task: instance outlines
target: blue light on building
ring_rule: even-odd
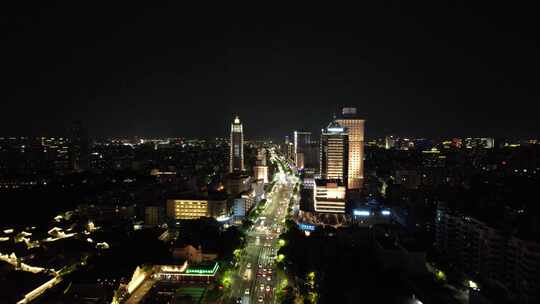
[[[367,217],[371,215],[371,212],[367,210],[354,210],[353,213],[353,215],[358,216]]]
[[[298,225],[299,229],[303,230],[304,231],[315,231],[315,225],[300,223]]]

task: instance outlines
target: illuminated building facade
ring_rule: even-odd
[[[237,172],[241,172],[245,170],[244,165],[244,151],[243,146],[244,144],[243,127],[238,116],[237,115],[231,125],[230,142],[230,162],[229,171],[230,173]]]
[[[255,180],[262,180],[264,184],[265,183],[268,183],[268,168],[266,160],[266,149],[262,148],[257,150],[256,160],[255,165],[253,168],[253,173]]]
[[[346,128],[349,138],[348,139],[348,180],[347,185],[348,189],[357,189],[361,188],[364,174],[364,130],[365,120],[358,118],[357,113],[357,109],[353,107],[346,107],[342,109],[342,115],[338,118],[335,121],[343,127]]]
[[[217,218],[221,216],[225,216],[227,213],[227,202],[225,199],[221,200],[197,199],[171,199],[167,200],[166,209],[167,218],[175,220],[184,219],[197,219],[203,217],[212,217]]]
[[[225,189],[227,194],[234,196],[249,190],[251,186],[252,178],[248,175],[239,173],[229,174],[229,175],[225,177],[224,183]]]
[[[478,148],[490,149],[494,148],[495,144],[493,138],[467,138],[463,140],[463,145],[464,147],[469,149]]]
[[[266,154],[266,149],[264,148],[259,148],[258,150],[257,148],[256,161],[256,165],[265,166],[267,165]]]
[[[394,136],[386,136],[385,139],[385,149],[392,149],[394,148],[396,144],[396,140]]]
[[[294,150],[295,164],[299,170],[305,168],[305,163],[306,153],[308,149],[311,142],[311,132],[298,131],[294,131]]]
[[[300,193],[301,197],[300,202],[300,210],[310,212],[314,211],[314,201],[315,195],[314,197],[315,179],[314,174],[309,172],[305,172],[303,178],[302,186]]]
[[[244,193],[243,193],[238,197],[233,200],[233,215],[237,218],[241,218],[245,217],[245,216],[254,204],[256,199],[254,195],[252,193],[246,192]]]
[[[268,183],[268,166],[259,166],[257,165],[253,167],[254,174],[254,178],[257,180],[261,180],[265,183]]]
[[[315,181],[313,193],[314,193],[314,208],[316,212],[327,213],[345,213],[346,203],[346,188],[344,183],[340,180],[333,180],[317,179]]]
[[[282,152],[285,156],[286,159],[295,161],[294,160],[294,146],[293,142],[290,141],[289,136],[285,136],[284,144],[283,144],[282,148]]]
[[[322,179],[340,180],[347,184],[348,172],[349,146],[347,130],[337,123],[335,122],[331,122],[326,129],[322,130],[321,139],[321,147],[320,151],[321,155],[321,163],[320,167]]]
[[[194,265],[189,265],[188,261],[185,261],[183,265],[156,265],[153,270],[155,278],[160,281],[171,281],[175,282],[180,281],[204,281],[208,282],[214,280],[215,277],[219,268],[219,262],[194,263]]]

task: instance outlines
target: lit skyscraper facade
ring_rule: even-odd
[[[294,147],[295,163],[298,169],[303,169],[305,165],[306,151],[307,151],[311,141],[311,132],[294,131]]]
[[[321,146],[320,150],[321,156],[321,163],[320,167],[321,173],[321,178],[332,180],[342,180],[346,185],[348,176],[349,142],[349,138],[346,128],[335,122],[331,122],[327,128],[322,130],[321,139]]]
[[[342,115],[334,120],[348,131],[348,181],[347,183],[348,189],[358,189],[362,186],[364,166],[363,162],[364,156],[364,128],[365,120],[358,118],[356,108],[352,107],[346,107],[342,109]]]
[[[230,142],[230,164],[229,171],[230,173],[237,172],[241,172],[245,170],[244,165],[244,153],[243,146],[244,142],[243,131],[243,127],[238,116],[237,115],[231,125]]]
[[[266,160],[266,149],[262,148],[257,150],[255,165],[253,167],[253,175],[256,180],[262,180],[264,184],[265,183],[268,183],[268,168]]]

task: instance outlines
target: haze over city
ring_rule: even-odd
[[[396,134],[403,136],[483,136],[524,137],[536,135],[540,131],[535,114],[538,110],[538,38],[535,32],[537,22],[530,10],[502,5],[432,3],[407,5],[386,3],[362,4],[353,10],[330,8],[325,12],[315,8],[302,11],[274,9],[267,12],[240,7],[223,12],[171,3],[166,7],[147,7],[109,2],[106,9],[74,3],[58,5],[41,3],[36,7],[15,7],[3,10],[3,49],[2,103],[4,113],[25,113],[24,119],[18,114],[5,116],[0,123],[0,127],[6,135],[64,133],[63,121],[70,117],[86,121],[93,136],[167,136],[206,137],[223,136],[229,117],[239,114],[250,127],[249,138],[281,138],[287,130],[302,128],[315,131],[343,106],[354,105],[369,122],[369,137]]]

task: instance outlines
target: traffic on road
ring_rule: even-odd
[[[289,202],[293,195],[293,191],[299,180],[290,170],[284,170],[287,162],[272,152],[270,160],[277,165],[278,170],[274,176],[275,185],[267,195],[265,208],[253,224],[247,233],[246,246],[244,252],[239,261],[239,267],[232,288],[232,294],[234,302],[243,304],[254,303],[276,303],[276,289],[283,278],[277,275],[275,264],[276,255],[279,248],[278,238],[284,227],[286,212]]]

